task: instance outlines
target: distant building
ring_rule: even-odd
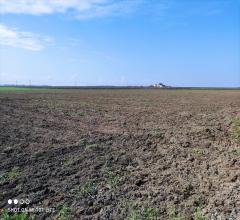
[[[156,83],[158,84],[154,84],[153,87],[156,88],[168,88],[170,86],[165,85],[162,83]]]

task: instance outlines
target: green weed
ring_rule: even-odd
[[[236,118],[238,119],[233,120],[232,125],[232,134],[233,138],[240,142],[240,118]]]
[[[128,215],[125,219],[126,220],[154,220],[158,218],[158,214],[159,212],[156,208],[144,207],[140,208],[140,207],[131,206],[128,211],[129,214]]]
[[[164,139],[164,133],[163,133],[159,130],[158,129],[151,132],[151,133],[153,137],[163,140],[161,139]]]
[[[197,220],[208,220],[207,218],[203,216],[201,212],[199,206],[194,213],[194,218],[192,219]],[[171,220],[184,220],[187,219],[183,216],[179,214],[174,210],[170,215],[169,218]]]
[[[185,218],[179,214],[174,210],[170,213],[169,218],[171,220],[185,220]]]
[[[3,183],[8,181],[12,181],[16,179],[20,176],[20,172],[18,168],[14,167],[13,169],[8,172],[1,175],[0,178],[0,183]]]
[[[231,152],[231,153],[235,155],[236,156],[240,156],[240,149],[236,149]]]
[[[86,115],[82,112],[78,112],[77,115],[77,116],[82,117]]]
[[[119,186],[120,181],[120,177],[119,175],[114,173],[114,172],[107,170],[105,170],[104,173],[104,175],[106,179],[108,185],[112,188],[115,188],[118,184]]]
[[[60,210],[57,217],[57,220],[71,220],[72,218],[72,211],[70,207],[66,205],[64,205]]]
[[[72,165],[73,161],[72,159],[66,159],[63,163],[64,167],[68,167]]]
[[[199,208],[198,207],[194,214],[194,220],[209,220],[207,218],[203,216]]]
[[[96,185],[94,181],[88,181],[86,182],[81,184],[79,188],[79,192],[81,196],[86,196],[90,195],[90,196],[94,194],[96,191]]]
[[[33,219],[35,218],[31,218],[25,213],[15,213],[14,215],[10,215],[7,211],[6,209],[5,212],[4,210],[0,218],[2,220],[28,220]]]
[[[152,219],[157,219],[158,215],[158,210],[154,208],[152,208],[146,207],[148,208],[144,208],[142,213],[143,219],[149,220]]]
[[[192,154],[197,155],[203,155],[204,153],[205,152],[201,149],[192,149],[191,153],[192,151]]]

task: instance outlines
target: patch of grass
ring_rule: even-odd
[[[63,162],[63,166],[66,167],[68,167],[72,165],[73,161],[74,160],[67,158],[69,159],[67,159]]]
[[[142,213],[143,219],[156,219],[158,217],[158,213],[159,213],[157,209],[156,208],[152,208],[146,207],[148,208],[144,208]]]
[[[20,176],[20,172],[18,168],[14,167],[13,169],[8,172],[1,175],[0,178],[0,183],[3,183],[8,181],[12,181],[16,179]]]
[[[89,196],[93,195],[96,191],[96,185],[94,181],[88,181],[86,182],[81,184],[79,188],[79,192],[81,196]]]
[[[31,220],[29,219],[33,220],[34,219],[33,217],[31,218],[25,213],[16,213],[12,215],[11,215],[6,211],[8,210],[4,210],[0,218],[2,220]]]
[[[159,212],[158,209],[149,207],[137,207],[133,205],[128,208],[128,216],[124,219],[127,220],[153,220],[158,219]]]
[[[194,220],[208,220],[208,218],[204,217],[201,212],[200,209],[201,208],[197,208],[194,214]]]
[[[140,214],[135,210],[133,211],[132,212],[127,218],[124,219],[127,220],[139,220],[140,218]]]
[[[77,115],[77,116],[82,117],[86,115],[82,112],[78,112]]]
[[[5,86],[0,86],[0,92],[46,92],[53,91],[55,90],[56,92],[56,89],[39,88],[37,88],[23,87]]]
[[[208,220],[207,218],[202,215],[200,207],[198,207],[197,209],[196,207],[196,211],[195,209],[193,220]],[[169,218],[171,220],[185,220],[186,218],[180,214],[178,213],[174,210],[170,213]],[[199,204],[201,203],[200,201]]]
[[[7,174],[3,174],[1,175],[0,176],[0,184],[1,184],[8,181],[8,179]]]
[[[231,152],[231,153],[236,156],[240,156],[240,149],[236,149]]]
[[[195,201],[194,199],[193,205],[197,208],[202,208],[204,203],[201,199],[196,199]]]
[[[158,129],[151,132],[151,133],[153,137],[157,138],[162,140],[162,138],[163,140],[165,136],[164,133],[163,133],[159,130]]]
[[[237,119],[233,120],[232,125],[232,134],[233,138],[239,142],[240,142],[240,118],[235,118]]]
[[[174,210],[170,213],[169,218],[171,220],[185,220],[185,218],[179,214]]]
[[[72,116],[70,112],[68,111],[62,111],[63,115],[67,117],[68,115],[69,117]]]
[[[20,175],[20,170],[19,172],[18,168],[14,168],[9,172],[8,173],[8,177],[10,180],[14,180],[15,179]]]
[[[195,155],[203,155],[204,153],[205,152],[201,149],[192,149],[191,153]]]
[[[116,174],[113,172],[107,169],[105,169],[104,172],[104,176],[106,179],[108,185],[112,188],[114,188],[119,185],[120,181],[120,176],[117,174]]]
[[[81,101],[79,104],[79,106],[84,107],[85,107],[89,104],[86,102]]]
[[[61,209],[60,209],[56,219],[59,220],[71,220],[72,218],[72,211],[70,207],[66,205],[64,205],[64,207],[63,205]]]

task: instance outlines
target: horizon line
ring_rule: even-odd
[[[52,85],[27,85],[23,84],[19,85],[9,84],[1,84],[0,87],[7,87],[26,88],[39,88],[60,89],[82,89],[86,88],[92,89],[96,88],[97,89],[102,89],[121,88],[129,88],[136,89],[140,88],[151,89],[240,89],[240,86],[172,86],[156,87],[152,85],[145,86],[143,85],[128,85],[124,86],[114,85],[97,85],[85,86],[81,86],[61,85],[56,86]]]

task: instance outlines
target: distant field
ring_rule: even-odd
[[[23,87],[9,87],[5,86],[7,87],[0,86],[0,92],[39,92],[46,91],[50,91],[50,89],[42,88],[29,88],[25,87],[27,88]]]
[[[177,92],[181,91],[181,93],[186,92],[200,92],[204,93],[204,92],[225,91],[240,91],[240,89],[234,88],[236,89],[230,88],[226,89],[222,88],[166,88],[160,89],[152,88],[144,87],[146,88],[134,87],[103,87],[105,86],[99,87],[80,87],[82,86],[76,87],[63,87],[65,86],[59,87],[32,87],[4,86],[0,86],[0,92],[28,92],[66,92],[78,92],[82,90],[84,91],[85,90],[89,92],[98,90],[102,91],[106,90],[106,92],[113,91],[118,91],[118,90],[122,91],[126,90],[129,91],[133,90],[137,91],[152,90],[160,91],[162,90],[166,90],[171,93],[172,92]]]
[[[61,89],[56,89],[40,88],[36,88],[24,87],[4,86],[0,86],[0,92],[49,92],[58,91]]]

